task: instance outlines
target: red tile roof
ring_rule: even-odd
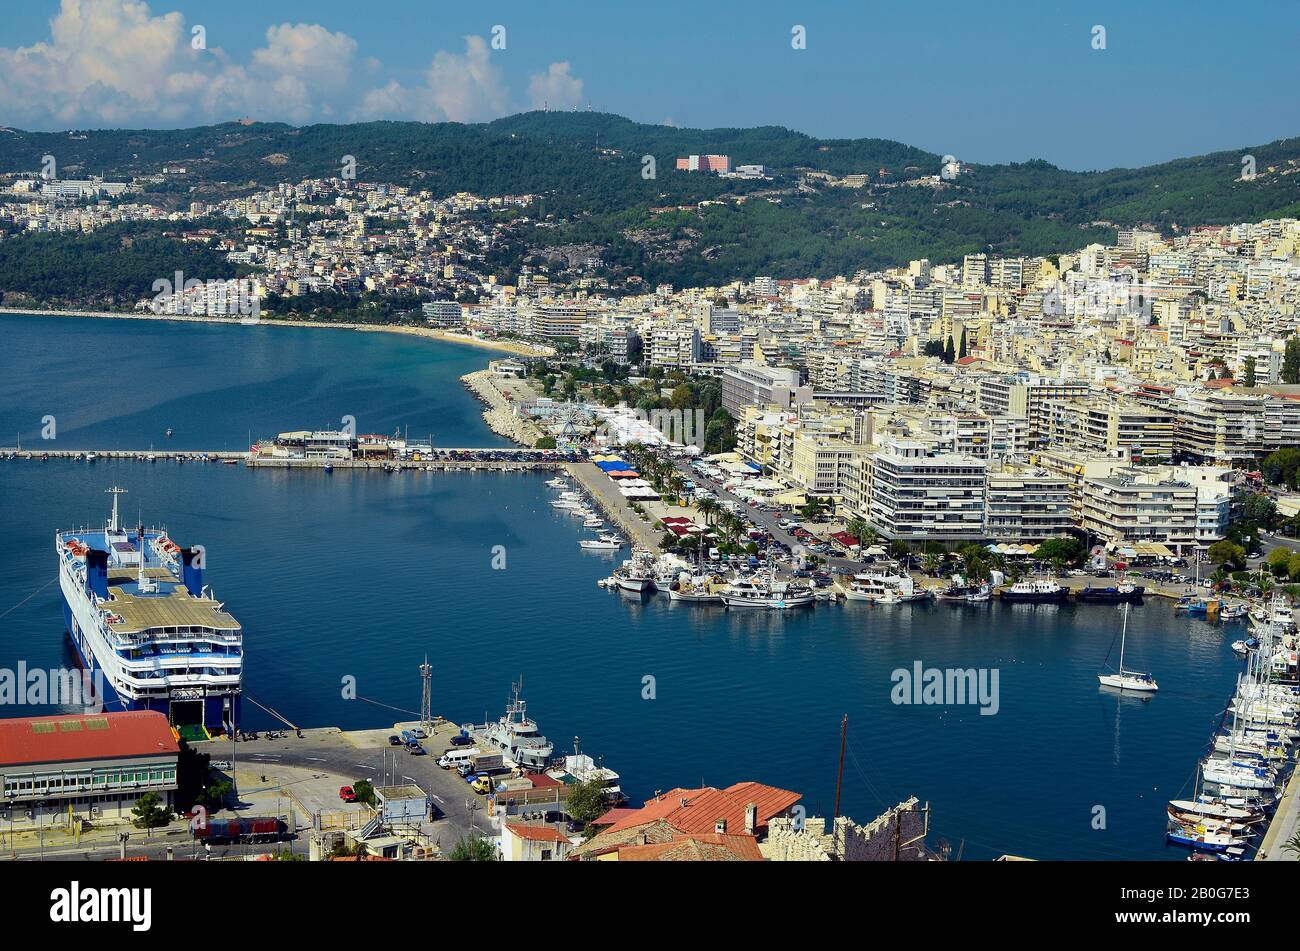
[[[532,826],[508,822],[507,827],[511,833],[523,839],[542,842],[568,843],[568,839],[554,828],[547,826]]]
[[[72,715],[0,719],[0,766],[11,766],[99,759],[125,758],[178,753],[179,747],[165,715],[156,711],[133,711],[87,715]]]
[[[725,819],[730,833],[744,832],[746,806],[751,802],[757,804],[756,833],[765,830],[769,819],[784,813],[802,798],[801,794],[753,782],[737,783],[724,790],[708,787],[693,790],[675,789],[647,802],[641,809],[630,812],[609,825],[608,831],[618,831],[661,819],[682,833],[713,833],[719,819]]]
[[[639,845],[624,845],[616,850],[619,861],[764,861],[755,836],[707,833],[698,835],[684,835],[668,842]]]

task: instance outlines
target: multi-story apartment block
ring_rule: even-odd
[[[1067,533],[1075,524],[1070,480],[1042,469],[1027,467],[1011,467],[989,472],[987,479],[984,532],[987,537],[1006,542],[1037,541]]]
[[[1165,473],[1144,471],[1140,469],[1120,469],[1110,476],[1085,478],[1082,483],[1081,527],[1111,544],[1148,542],[1164,544],[1177,554],[1193,552],[1198,543],[1198,488],[1189,482],[1175,480]]]
[[[871,481],[870,520],[887,538],[948,541],[973,540],[984,537],[986,463],[981,460],[953,454],[926,455],[924,444],[900,441],[874,455]]]
[[[728,366],[722,374],[722,405],[734,418],[738,418],[744,406],[766,407],[771,405],[784,410],[812,400],[812,389],[801,385],[799,370],[789,367],[773,367],[751,361],[743,361],[735,366]]]

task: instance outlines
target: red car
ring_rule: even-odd
[[[354,802],[358,799],[352,786],[345,785],[339,788],[339,795],[340,799],[346,802]]]

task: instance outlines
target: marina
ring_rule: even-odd
[[[284,727],[265,707],[300,725],[336,724],[345,731],[374,730],[394,718],[383,705],[411,708],[420,683],[413,667],[428,652],[436,710],[500,716],[505,687],[526,673],[528,711],[552,741],[576,734],[617,767],[623,792],[639,801],[659,789],[747,777],[806,792],[812,811],[832,808],[841,715],[880,726],[849,738],[843,797],[847,815],[874,815],[915,793],[935,804],[935,834],[963,847],[968,860],[1011,854],[1048,858],[1186,858],[1164,838],[1168,800],[1195,798],[1187,776],[1231,697],[1241,663],[1231,647],[1245,629],[1174,613],[1172,600],[1150,596],[1131,608],[1125,663],[1157,674],[1161,693],[1148,703],[1099,691],[1096,673],[1122,620],[1116,605],[928,601],[887,605],[821,601],[797,610],[754,610],[597,588],[635,548],[656,548],[661,533],[638,515],[594,463],[571,463],[562,478],[630,544],[619,552],[582,552],[578,541],[599,536],[550,506],[559,472],[464,471],[453,479],[416,469],[391,479],[379,471],[338,468],[331,475],[267,468],[252,478],[242,465],[148,465],[100,456],[96,462],[0,463],[5,498],[40,499],[39,505],[6,507],[4,524],[14,551],[35,553],[0,564],[0,604],[9,611],[0,644],[5,664],[56,667],[77,662],[62,623],[50,536],[98,514],[108,485],[129,487],[130,512],[165,514],[171,535],[206,546],[210,576],[244,628],[244,694],[243,729]],[[248,446],[247,432],[275,432],[352,413],[383,433],[405,424],[448,445],[493,447],[473,398],[453,382],[470,368],[442,345],[420,341],[438,371],[426,373],[386,347],[388,335],[349,335],[303,329],[286,348],[261,328],[188,328],[170,342],[186,365],[217,365],[211,336],[237,333],[254,358],[238,363],[239,388],[227,416],[213,416],[203,395],[145,407],[132,402],[102,406],[103,420],[80,420],[72,409],[104,398],[90,382],[68,382],[59,439],[83,447],[160,445],[169,427],[176,450]],[[1003,703],[997,716],[979,716],[974,708],[898,706],[889,701],[890,674],[918,659],[945,668],[999,668]],[[13,420],[48,389],[47,322],[10,318],[10,391],[0,417]],[[310,410],[297,394],[311,383],[306,360],[340,369],[329,385],[344,395],[335,405]],[[115,347],[120,330],[107,322],[84,322],[83,346]],[[428,416],[398,417],[390,407],[412,405],[409,379],[420,380]],[[1113,834],[1088,829],[1089,809],[1106,802]],[[372,362],[405,368],[402,383],[385,383]],[[356,677],[358,699],[344,699],[338,687],[343,676]],[[383,584],[358,587],[354,562]],[[1029,754],[1038,769],[1000,774]],[[138,334],[159,329],[138,321],[125,331],[141,345]],[[704,576],[688,564],[664,582]],[[1064,793],[1052,778],[1065,770],[1076,779]],[[646,676],[655,678],[655,700],[644,699]],[[504,550],[504,568],[493,567],[495,546]],[[164,379],[183,395],[185,380]],[[688,726],[708,722],[707,738]]]

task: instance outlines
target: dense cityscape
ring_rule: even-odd
[[[1090,155],[1064,167],[1021,156],[1026,141],[919,106],[879,112],[898,129],[943,128],[970,161],[887,139],[814,137],[764,120],[703,129],[595,110],[571,59],[506,63],[506,25],[463,36],[464,54],[440,48],[418,80],[321,24],[266,27],[266,47],[207,47],[208,26],[124,0],[50,0],[47,21],[15,23],[35,45],[0,48],[0,101],[19,121],[0,127],[0,474],[9,544],[0,593],[0,859],[108,868],[50,892],[49,921],[151,924],[150,888],[112,891],[114,862],[175,863],[752,862],[971,864],[1099,860],[1219,868],[1201,896],[1123,870],[1095,898],[1106,923],[1251,923],[1234,862],[1300,862],[1300,627],[1300,143],[1268,112],[1273,142],[1249,147],[1237,131],[1177,139],[1187,158],[1151,150],[1137,122],[1110,160],[1074,128],[1043,134],[1044,149]],[[691,104],[714,119],[751,97],[702,84]],[[823,129],[866,129],[847,106],[809,118]],[[782,51],[807,52],[807,26],[778,30]],[[132,78],[113,76],[144,49],[162,51]],[[1110,56],[1100,23],[1080,42]],[[807,94],[834,84],[786,77]]]

